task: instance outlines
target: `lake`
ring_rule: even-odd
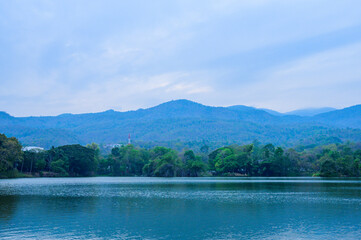
[[[94,178],[41,178],[0,180],[0,239],[7,239],[214,239],[361,239],[361,179],[281,178],[155,178],[129,177],[96,177]]]

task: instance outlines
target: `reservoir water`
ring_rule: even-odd
[[[361,239],[361,179],[283,178],[156,178],[96,177],[94,178],[41,178],[0,180],[0,239],[193,239]]]

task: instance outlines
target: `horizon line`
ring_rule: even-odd
[[[172,102],[179,101],[185,101],[190,102],[208,107],[220,107],[227,108],[235,106],[242,106],[251,108],[267,112],[267,110],[273,111],[280,114],[288,115],[292,115],[291,113],[296,111],[309,110],[314,110],[326,108],[330,108],[334,110],[329,110],[332,111],[341,110],[347,108],[360,105],[361,104],[357,104],[348,106],[341,108],[337,108],[328,106],[320,107],[308,107],[296,109],[290,111],[282,112],[269,108],[258,107],[239,104],[237,104],[226,106],[205,105],[205,104],[197,102],[192,100],[186,99],[174,99],[176,100],[171,100],[160,103],[150,107],[144,108],[141,107],[136,109],[122,111],[120,110],[115,110],[111,108],[103,111],[91,112],[86,112],[74,113],[66,112],[55,115],[38,115],[18,116],[12,115],[12,114],[6,111],[1,111],[0,109],[0,113],[4,113],[12,117],[18,118],[37,117],[56,117],[64,115],[76,115],[93,114],[109,112],[110,111],[122,113],[131,112],[150,109],[158,106]],[[298,114],[293,114],[296,115]]]

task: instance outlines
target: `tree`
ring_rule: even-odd
[[[65,163],[59,162],[54,165],[57,167],[66,168],[68,169],[63,169],[67,172],[72,176],[90,176],[95,174],[98,165],[95,154],[94,150],[82,146],[78,144],[73,145],[67,145],[59,147],[54,149],[55,155],[52,161],[56,161],[60,160]],[[52,164],[50,164],[50,167],[55,166]]]
[[[21,150],[22,147],[16,138],[12,137],[11,138],[7,138],[4,134],[0,134],[0,175],[6,175],[11,176],[9,175],[15,176],[15,172],[14,171],[19,163],[21,163],[23,158],[23,154]]]
[[[68,167],[69,169],[68,162],[68,161],[60,159],[51,162],[51,167],[52,171],[61,175],[62,176],[67,176],[70,174],[67,171]]]
[[[138,149],[131,145],[113,148],[107,162],[108,166],[104,167],[111,168],[112,170],[112,174],[118,176],[131,176],[135,175],[139,176],[142,175],[142,170],[144,166],[148,161],[149,155],[148,151],[142,149]],[[105,164],[104,160],[102,163]]]
[[[42,152],[32,150],[28,151],[24,151],[23,154],[23,160],[21,166],[17,166],[20,167],[20,171],[23,172],[28,172],[31,174],[34,172],[39,172],[45,170],[46,165],[45,156],[45,151],[40,151]]]
[[[185,175],[188,176],[193,177],[197,177],[201,175],[205,170],[206,168],[206,164],[203,162],[201,157],[199,156],[195,156],[194,152],[191,150],[189,150],[185,152],[183,156],[183,162],[185,166]]]
[[[174,150],[168,148],[162,147],[157,147],[153,149],[152,148],[150,156],[151,156],[149,163],[143,166],[143,174],[147,176],[166,177],[173,177],[182,175],[182,164],[179,158]]]
[[[233,173],[245,173],[248,162],[248,153],[244,153],[241,148],[241,150],[236,150],[232,148],[223,148],[222,150],[218,152],[215,158],[215,169],[218,174]]]
[[[213,171],[216,171],[216,163],[222,159],[232,154],[233,153],[233,149],[228,147],[223,147],[218,149],[217,149],[209,154],[209,159],[208,161],[209,165],[209,169]]]
[[[320,159],[321,163],[320,174],[320,176],[325,177],[333,177],[338,176],[337,170],[336,168],[336,164],[334,160],[326,156],[325,156]]]
[[[98,160],[100,156],[100,150],[99,145],[93,142],[94,143],[88,144],[85,146],[88,148],[94,150],[95,154],[95,156]]]

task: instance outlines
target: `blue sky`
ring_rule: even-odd
[[[329,1],[313,0],[280,0],[162,1],[76,0],[66,1],[29,1],[3,0],[0,4],[0,110],[15,116],[44,115],[54,115],[65,113],[99,112],[109,109],[123,111],[149,107],[166,101],[183,98],[214,106],[245,105],[273,109],[283,112],[301,108],[326,106],[340,108],[361,103],[361,2],[356,0]]]

